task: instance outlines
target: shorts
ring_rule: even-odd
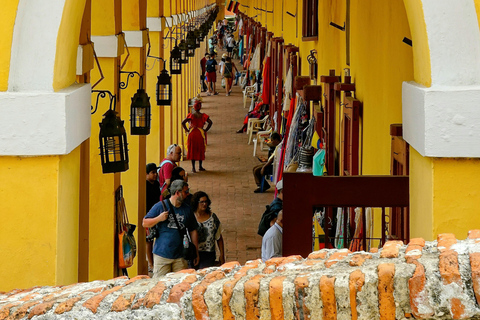
[[[233,51],[233,47],[227,47],[227,52],[230,53]]]
[[[216,82],[216,73],[215,71],[213,72],[207,72],[206,74],[207,82]]]

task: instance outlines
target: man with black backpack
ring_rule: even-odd
[[[210,55],[207,61],[205,66],[206,68],[206,75],[208,87],[207,95],[209,96],[213,94],[214,95],[218,95],[218,91],[217,93],[215,89],[216,79],[216,69],[217,63],[214,57],[214,55]]]
[[[273,226],[277,218],[278,213],[283,209],[283,180],[281,180],[276,184],[277,192],[278,190],[277,197],[270,204],[266,206],[266,209],[261,218],[258,228],[258,234],[263,237],[267,230],[272,226]]]

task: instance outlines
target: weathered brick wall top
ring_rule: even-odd
[[[422,239],[414,239],[407,245],[394,241],[386,243],[384,247],[376,252],[349,252],[345,250],[322,250],[311,253],[307,259],[296,256],[272,259],[264,263],[259,260],[251,261],[242,266],[235,262],[229,262],[220,267],[209,268],[198,271],[190,270],[169,274],[155,281],[143,275],[130,279],[124,277],[103,281],[97,281],[58,287],[36,287],[25,290],[15,290],[0,294],[0,319],[256,319],[299,319],[344,320],[348,319],[383,320],[412,318],[461,319],[480,317],[479,303],[480,295],[480,230],[470,231],[468,239],[458,242],[452,234],[441,234],[435,242],[426,242]]]

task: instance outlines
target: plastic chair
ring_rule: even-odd
[[[243,91],[243,100],[244,108],[248,107],[247,106],[247,100],[248,98],[253,99],[255,94],[255,85],[251,85],[253,86],[246,86],[244,90]]]
[[[265,131],[261,131],[257,132],[256,137],[257,141],[260,141],[260,149],[261,151],[265,151],[269,149],[267,144],[265,144],[265,142],[270,136],[273,130],[271,126],[268,126],[267,130]],[[266,145],[266,149],[265,147]]]
[[[252,141],[252,137],[253,133],[255,133],[259,131],[264,130],[263,125],[267,122],[268,116],[267,114],[263,119],[252,118],[248,119],[247,128],[247,133],[249,136],[248,140],[248,144],[250,145]]]

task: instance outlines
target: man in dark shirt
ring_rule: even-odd
[[[274,158],[273,154],[277,145],[281,143],[282,138],[278,133],[274,132],[271,135],[271,143],[269,144],[268,161],[264,164],[259,164],[253,168],[253,174],[257,185],[257,189],[253,192],[257,193],[261,193],[269,189],[271,187],[265,179],[262,190],[262,181],[266,175],[271,175],[273,171],[273,164]]]
[[[200,64],[202,73],[200,77],[201,82],[202,92],[206,92],[208,89],[206,83],[206,64],[208,57],[209,59],[209,54],[205,52],[205,56],[200,60]]]
[[[148,213],[153,206],[160,200],[160,185],[157,179],[158,176],[157,171],[158,168],[155,163],[150,163],[146,165],[146,173],[147,171],[146,180],[146,213]],[[149,272],[153,272],[153,242],[155,237],[155,233],[149,228],[147,228],[146,233],[146,248]]]

